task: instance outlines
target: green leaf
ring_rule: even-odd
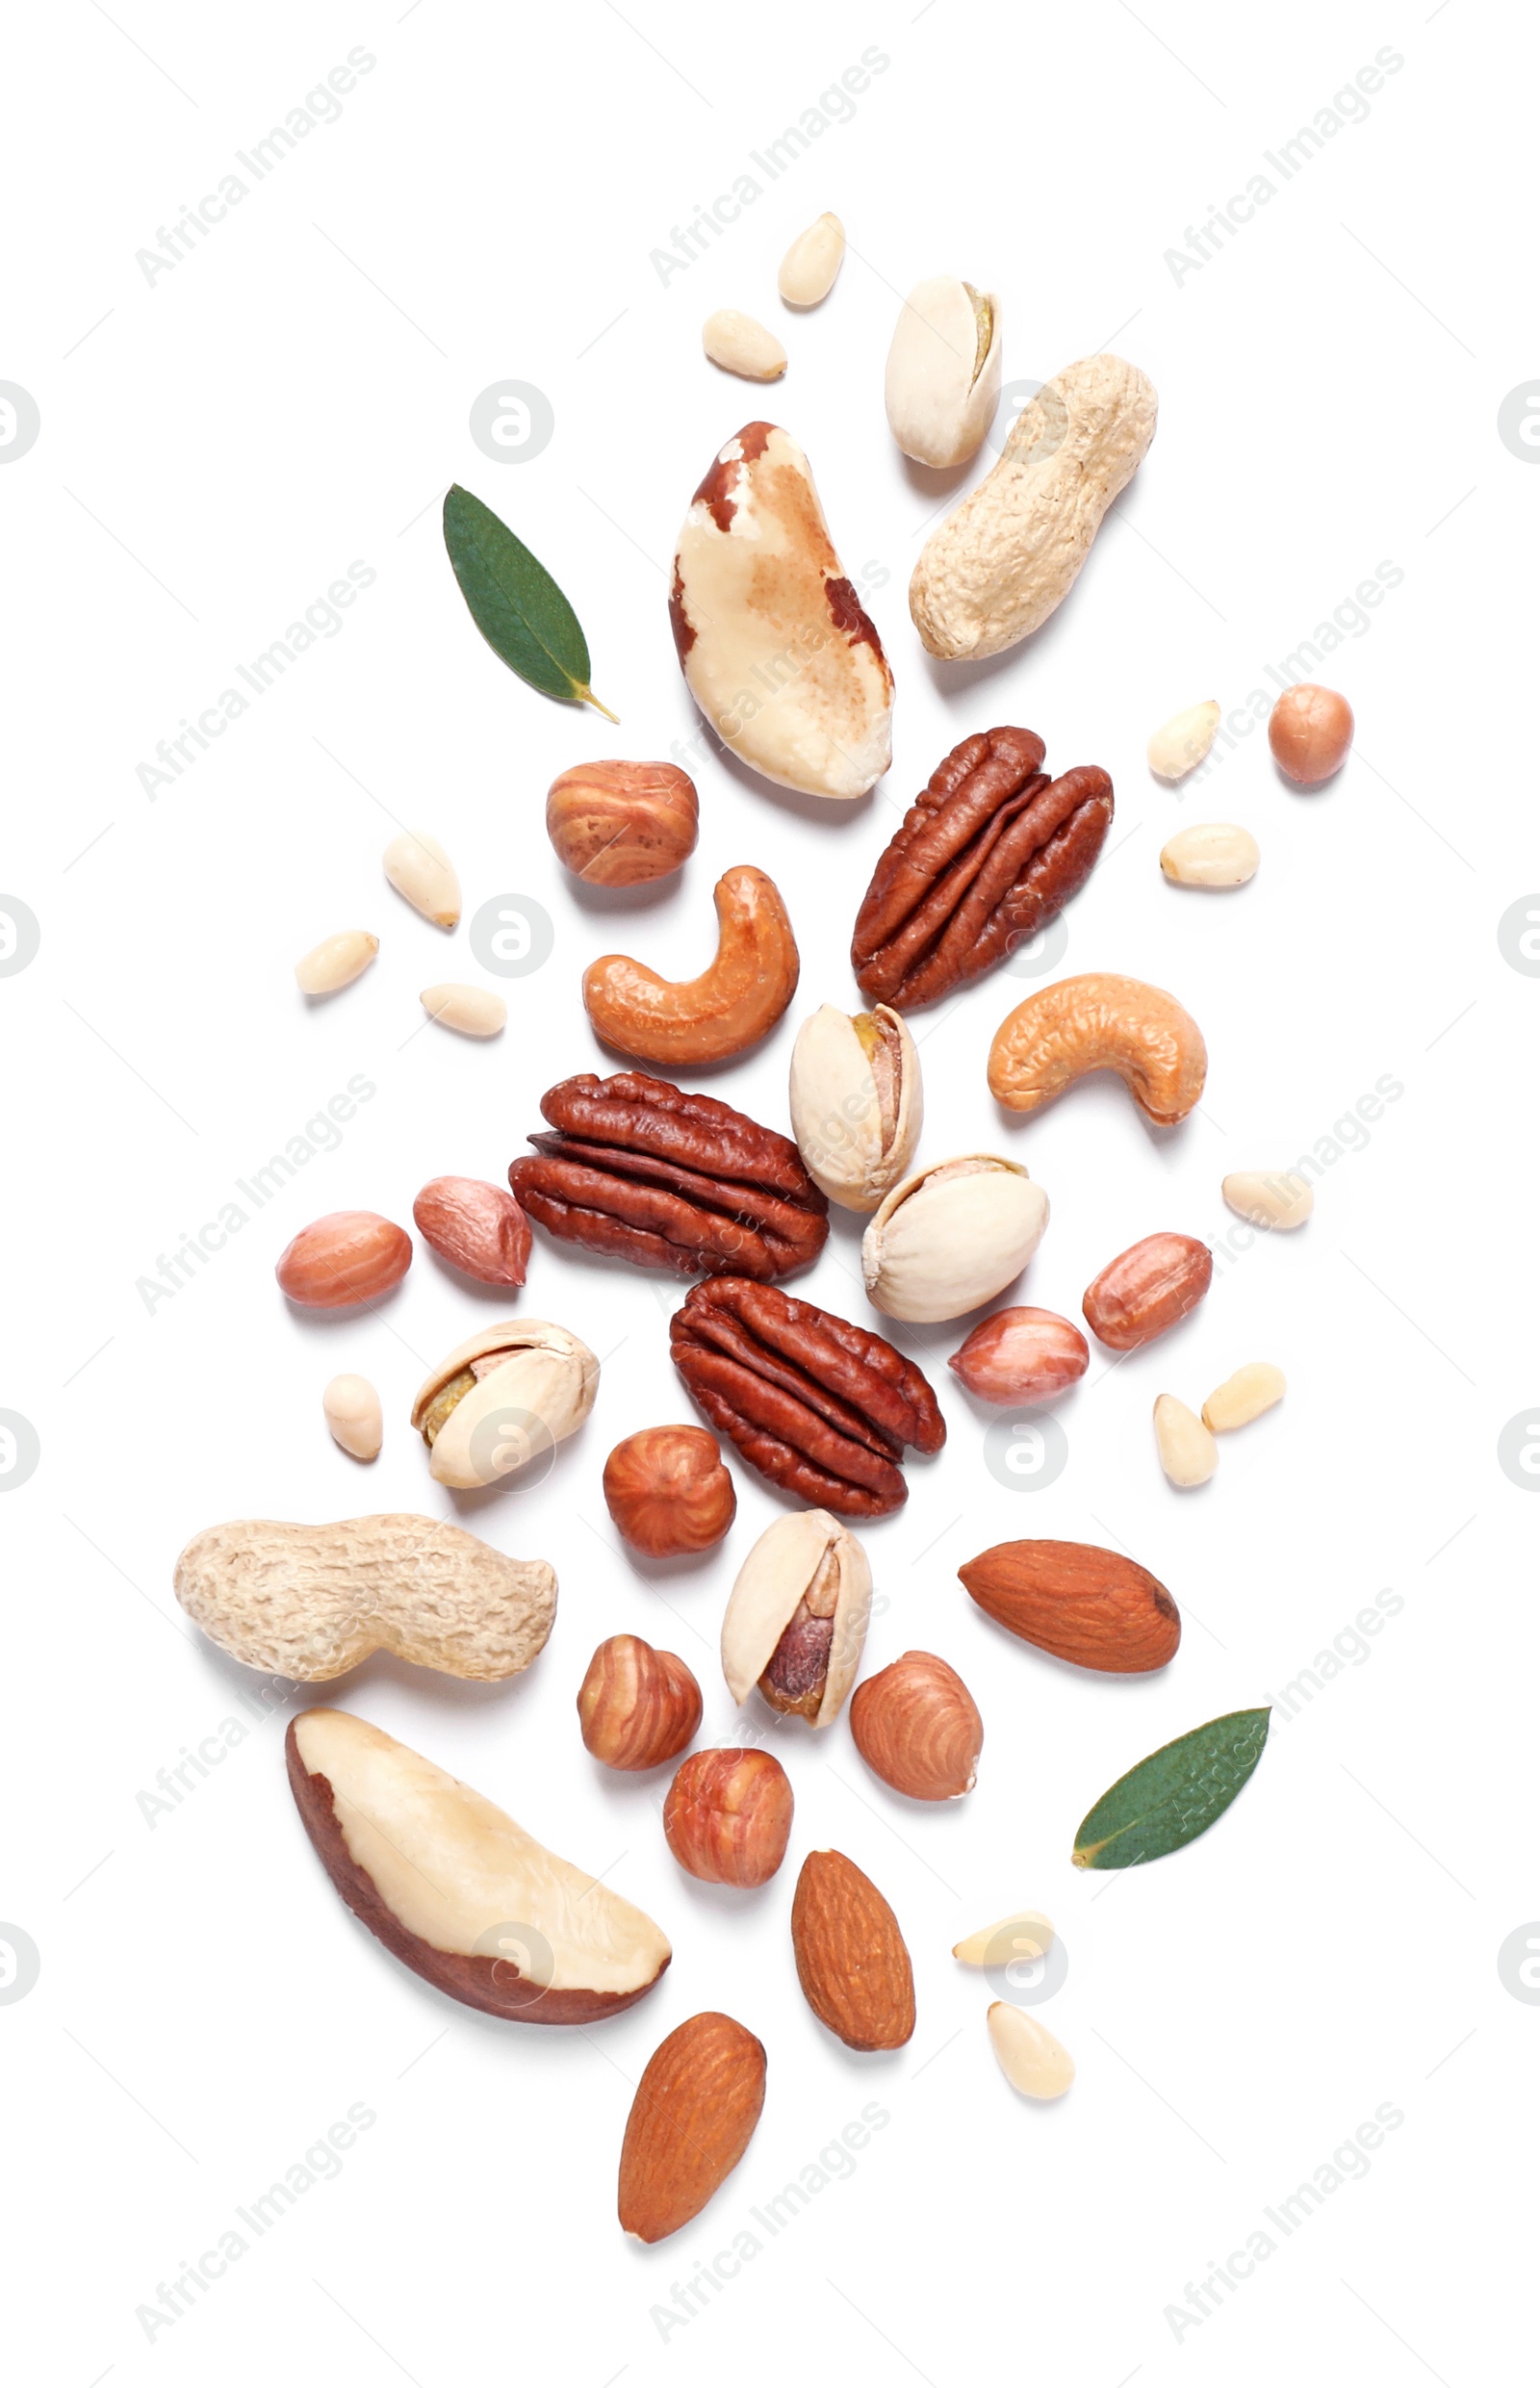
[[[588,682],[589,654],[582,629],[561,589],[530,552],[483,502],[456,483],[446,496],[443,519],[445,543],[459,587],[477,628],[498,655],[527,683],[554,698],[592,705],[613,721],[617,718],[594,696]]]
[[[1120,1778],[1094,1805],[1078,1828],[1072,1857],[1076,1866],[1100,1869],[1124,1868],[1165,1856],[1203,1834],[1234,1800],[1257,1765],[1267,1740],[1270,1708],[1263,1708],[1223,1715],[1163,1746]]]

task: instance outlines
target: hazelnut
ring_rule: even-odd
[[[611,1451],[603,1471],[603,1489],[612,1518],[623,1538],[635,1550],[652,1558],[700,1553],[720,1542],[732,1523],[736,1504],[735,1490],[714,1435],[696,1425],[680,1425],[645,1428],[626,1438]]]
[[[696,1878],[741,1887],[757,1887],[769,1880],[781,1866],[787,1845],[794,1806],[791,1785],[777,1759],[758,1749],[714,1749],[694,1754],[680,1767],[666,1798],[663,1816],[665,1837],[678,1863]]]
[[[1302,786],[1316,786],[1334,775],[1344,763],[1353,740],[1354,717],[1347,700],[1339,693],[1315,683],[1303,682],[1286,689],[1273,706],[1268,728],[1270,747],[1281,772]]]
[[[984,1734],[979,1711],[962,1681],[945,1661],[932,1654],[911,1651],[859,1686],[850,1707],[852,1735],[864,1761],[887,1785],[911,1798],[935,1802],[960,1797],[972,1789]]]
[[[695,847],[698,831],[698,800],[694,784],[684,772],[672,764],[611,760],[578,765],[557,776],[547,795],[546,825],[551,841],[563,866],[592,886],[628,886],[656,880],[678,870]]]
[[[590,1755],[618,1771],[643,1771],[679,1757],[698,1728],[703,1712],[702,1694],[690,1670],[675,1655],[655,1650],[639,1636],[619,1633],[597,1647],[578,1693],[577,1704],[583,1742]]]

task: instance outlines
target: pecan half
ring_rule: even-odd
[[[810,1179],[792,1142],[721,1102],[638,1072],[620,1072],[603,1081],[588,1072],[558,1083],[542,1097],[541,1109],[552,1129],[529,1137],[537,1156],[513,1162],[508,1181],[528,1216],[556,1237],[640,1265],[688,1275],[729,1273],[763,1281],[791,1273],[812,1263],[828,1236],[827,1199]]]
[[[1099,766],[1078,766],[1053,782],[1041,771],[1043,741],[1028,730],[1004,726],[963,739],[939,764],[878,862],[856,923],[850,958],[866,1000],[911,1010],[939,1000],[988,970],[1046,924],[1082,886],[1097,859],[1115,809],[1111,779]]]
[[[738,1276],[718,1276],[694,1288],[671,1322],[673,1360],[702,1410],[761,1475],[805,1501],[845,1516],[875,1517],[893,1511],[908,1498],[900,1464],[905,1445],[934,1454],[945,1441],[945,1426],[933,1390],[921,1372],[884,1339],[807,1302]]]

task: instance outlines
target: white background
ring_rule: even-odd
[[[38,1472],[0,1504],[6,1536],[3,1917],[38,1945],[41,1973],[0,2013],[16,2375],[75,2387],[273,2377],[565,2382],[850,2375],[943,2387],[991,2372],[1110,2387],[1501,2376],[1529,2249],[1521,2205],[1539,2015],[1502,1987],[1499,1945],[1535,1913],[1529,1553],[1535,1515],[1499,1469],[1499,1431],[1534,1391],[1527,1166],[1534,989],[1497,942],[1498,918],[1539,879],[1520,715],[1533,670],[1532,475],[1498,439],[1499,403],[1536,364],[1530,257],[1533,38],[1517,10],[532,10],[422,1],[195,12],[162,0],[76,1],[15,20],[4,125],[10,233],[1,375],[36,398],[41,434],[3,471],[4,886],[38,915],[36,962],[0,985],[12,1163],[2,1405],[41,1436]],[[207,1524],[449,1510],[405,1414],[420,1375],[467,1332],[501,1314],[421,1249],[378,1316],[303,1318],[278,1296],[272,1265],[309,1219],[340,1206],[401,1219],[426,1178],[502,1177],[553,1079],[607,1066],[578,999],[581,968],[613,946],[691,975],[713,940],[710,888],[751,860],[782,887],[804,977],[792,1013],[710,1090],[784,1127],[795,1022],[817,1003],[858,1004],[846,946],[872,862],[957,738],[999,720],[1042,733],[1052,767],[1099,761],[1118,799],[1061,970],[1114,968],[1169,987],[1201,1021],[1212,1056],[1203,1107],[1177,1133],[1153,1135],[1114,1081],[1078,1090],[1040,1121],[1000,1116],[983,1079],[1003,1014],[1040,980],[1000,972],[915,1023],[928,1082],[923,1160],[985,1144],[1024,1160],[1053,1220],[1021,1297],[1073,1314],[1091,1276],[1136,1238],[1167,1226],[1216,1240],[1230,1168],[1291,1164],[1388,1076],[1405,1091],[1324,1170],[1313,1222],[1225,1261],[1197,1317],[1110,1374],[1102,1356],[1059,1410],[1070,1459],[1038,1493],[988,1472],[985,1430],[943,1361],[962,1330],[900,1335],[934,1377],[951,1440],[900,1514],[868,1530],[880,1602],[868,1667],[914,1646],[947,1656],[977,1695],[988,1735],[976,1792],[941,1812],[884,1790],[848,1737],[773,1731],[797,1791],[792,1851],[762,1893],[714,1891],[684,1879],[660,1836],[661,1785],[605,1776],[582,1750],[573,1703],[595,1643],[618,1630],[678,1651],[698,1671],[707,1740],[732,1741],[714,1636],[736,1564],[780,1500],[740,1466],[738,1524],[709,1561],[644,1569],[618,1547],[598,1495],[620,1435],[692,1412],[666,1354],[680,1288],[577,1258],[539,1234],[518,1309],[575,1328],[604,1357],[596,1413],[546,1482],[453,1509],[500,1547],[555,1563],[561,1612],[547,1653],[520,1681],[474,1688],[376,1659],[334,1695],[472,1782],[661,1920],[676,1959],[658,1991],[592,2032],[526,2031],[440,1999],[346,1914],[305,1842],[282,1777],[283,1710],[148,1822],[139,1795],[231,1715],[244,1671],[198,1637],[170,1591],[179,1548]],[[554,773],[601,755],[665,757],[695,724],[663,605],[672,543],[691,490],[726,436],[762,410],[809,453],[835,543],[870,599],[898,683],[891,773],[846,809],[784,796],[699,749],[701,845],[678,883],[637,898],[583,895],[543,832]],[[909,623],[904,590],[924,526],[968,477],[909,469],[890,444],[881,372],[901,294],[954,270],[1001,295],[1007,379],[1040,378],[1108,344],[1149,373],[1160,429],[1071,598],[1040,637],[976,669],[932,665]],[[752,2147],[707,2211],[654,2251],[623,2240],[614,2217],[616,2159],[632,2084],[658,2040],[721,2005],[769,2048],[769,2094]],[[1022,1533],[1125,1545],[1173,1588],[1188,1619],[1164,1674],[1122,1682],[1057,1668],[972,1608],[954,1576],[986,1544]],[[1128,1877],[1076,1874],[1069,1842],[1090,1802],[1141,1755],[1216,1713],[1276,1697],[1386,1586],[1403,1605],[1359,1656],[1276,1718],[1238,1805],[1185,1853]],[[1266,687],[1277,664],[1385,561],[1404,577],[1318,675],[1345,688],[1360,742],[1315,795],[1276,777],[1259,737],[1173,793],[1142,761],[1147,732],[1180,705]],[[801,2001],[786,1933],[797,1865],[834,1842],[879,1883],[913,1954],[920,2020],[912,2044],[861,2058],[829,2037]],[[461,604],[441,548],[438,501],[460,478],[556,572],[622,727],[551,704],[497,663]],[[482,978],[384,885],[379,856],[398,820],[445,842],[467,895],[521,892],[550,912],[555,949],[490,1046],[422,1026],[418,990],[443,977]],[[984,2034],[987,1986],[948,1954],[962,1933],[1026,1901],[1048,1911],[1069,1953],[1045,2019],[1075,2053],[1060,2105],[1019,2101]],[[357,2100],[377,2116],[338,2177],[319,2186],[152,2344],[135,2314]],[[148,282],[135,256],[359,44],[374,59],[338,121],[317,129],[174,269]],[[152,802],[135,773],[356,558],[377,575],[345,618]],[[1194,1404],[1239,1362],[1266,1357],[1291,1391],[1192,1497],[1170,1491],[1155,1461],[1149,1409],[1170,1389]],[[149,1310],[136,1283],[362,1072],[378,1091],[193,1282]],[[1178,891],[1155,858],[1194,818],[1245,822],[1264,862],[1245,890]],[[499,375],[549,396],[556,431],[544,454],[495,464],[467,429],[471,402]],[[1388,47],[1404,63],[1353,123],[1284,185],[1264,155]],[[1263,2219],[1383,2104],[1404,2118],[1355,2178],[1287,2240]],[[852,252],[827,305],[788,317],[773,287],[783,249],[826,206]],[[868,49],[889,62],[839,123],[775,182],[748,164]],[[705,363],[700,327],[720,303],[781,332],[792,356],[762,395]],[[751,2214],[875,2100],[886,2125],[776,2239]],[[322,1382],[341,1367],[378,1384],[388,1441],[360,1470],[325,1435]],[[379,934],[375,967],[334,1003],[309,1008],[292,964],[348,923]],[[1259,170],[1280,187],[1223,251],[1177,279],[1167,251]],[[762,195],[667,283],[649,258],[750,171]],[[843,1216],[797,1292],[873,1323]],[[1173,2327],[1215,2261],[1268,2228],[1278,2247],[1219,2309]],[[763,2245],[707,2305],[665,2329],[651,2312],[752,2228]]]

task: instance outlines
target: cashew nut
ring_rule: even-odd
[[[1116,1070],[1145,1117],[1160,1125],[1175,1124],[1196,1106],[1204,1087],[1207,1059],[1203,1037],[1194,1020],[1169,993],[1144,982],[1109,973],[1091,973],[1059,982],[1024,1001],[1003,1021],[992,1041],[987,1069],[990,1091],[1005,1108],[1036,1112],[1080,1077],[1103,1067]]]
[[[618,1051],[655,1063],[684,1066],[728,1059],[758,1041],[782,1017],[797,986],[800,963],[790,920],[774,882],[754,866],[737,866],[724,874],[713,892],[719,926],[719,951],[709,967],[691,982],[668,982],[629,957],[609,954],[593,963],[583,976],[583,1000],[597,1036]]]

